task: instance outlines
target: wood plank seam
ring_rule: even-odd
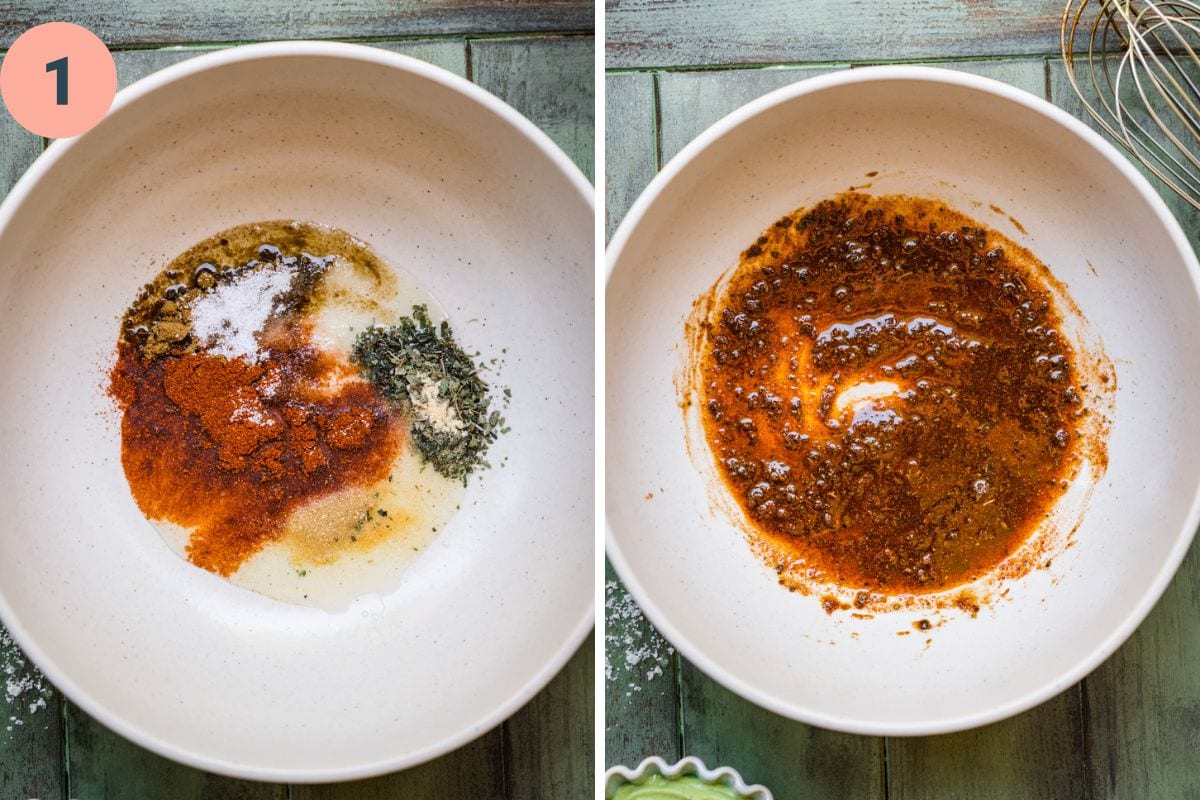
[[[501,724],[500,739],[500,778],[499,783],[506,798],[514,798],[516,789],[514,778],[514,770],[512,762],[512,736],[508,718]]]
[[[1093,771],[1094,763],[1092,755],[1092,745],[1090,733],[1087,679],[1086,675],[1078,684],[1080,731],[1081,746],[1080,751],[1083,762],[1083,773],[1089,778],[1085,783],[1085,800],[1092,800],[1094,795],[1093,786],[1094,782]],[[1047,64],[1047,76],[1049,72]]]
[[[670,656],[677,723],[677,752],[682,756],[688,752],[687,747],[683,684],[683,656],[676,647]],[[655,166],[655,174],[661,171],[663,166],[661,86],[659,80],[660,70],[651,71],[652,78],[653,130]]]
[[[63,695],[59,694],[59,701],[58,712],[60,720],[60,754],[62,762],[60,766],[60,772],[62,776],[61,788],[65,797],[70,798],[71,777],[70,770],[70,738],[68,734],[68,705],[70,701]]]
[[[661,71],[653,71],[652,90],[654,131],[655,153],[655,170],[656,174],[662,170],[663,165],[661,98],[660,75]]]
[[[594,38],[594,31],[582,29],[553,30],[525,32],[515,31],[493,32],[471,32],[467,31],[424,35],[410,34],[391,36],[337,37],[308,37],[300,41],[361,44],[366,45],[466,40],[481,41],[493,41],[566,38]],[[223,40],[203,41],[191,41],[184,43],[137,43],[108,45],[109,52],[171,51],[175,52],[193,50],[217,50],[276,41],[293,41],[286,40],[258,39],[234,41]],[[8,51],[8,46],[0,48],[0,57]]]
[[[885,736],[880,747],[882,789],[881,796],[884,800],[890,800],[890,791],[889,752],[891,737]]]
[[[1061,52],[1050,52],[1025,55],[995,55],[983,57],[955,56],[936,59],[920,58],[901,60],[867,59],[760,62],[725,65],[674,65],[650,67],[614,67],[605,69],[605,75],[616,75],[646,73],[656,74],[667,73],[703,73],[744,72],[761,70],[817,68],[840,69],[851,67],[858,68],[869,66],[953,66],[957,64],[995,62],[1026,62],[1061,58]]]

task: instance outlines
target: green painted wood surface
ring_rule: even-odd
[[[892,800],[969,797],[981,800],[1000,800],[1016,797],[1044,800],[1076,800],[1087,796],[1088,785],[1087,764],[1084,754],[1079,684],[1053,699],[1025,713],[998,723],[961,733],[930,737],[892,738],[887,741],[889,796]]]
[[[841,69],[848,65],[832,66],[721,71],[666,72],[658,75],[661,129],[661,160],[664,165],[695,137],[721,118],[761,95],[801,80]]]
[[[642,190],[657,172],[657,128],[654,77],[646,72],[607,76],[605,80],[606,114],[621,123],[605,125],[605,191],[606,237],[610,238],[621,220]]]
[[[683,738],[682,753],[730,764],[773,787],[779,797],[998,798],[1200,798],[1200,628],[1200,546],[1196,545],[1158,606],[1125,646],[1080,684],[1020,716],[973,731],[937,737],[878,739],[837,735],[778,718],[729,693],[682,659],[674,709],[659,701],[654,717],[610,703],[607,721],[608,762],[632,764],[664,745],[664,730],[678,724]],[[664,161],[723,114],[776,87],[832,68],[827,64],[732,70],[661,70],[609,74],[608,126],[620,127],[627,115],[635,128],[656,117]],[[1084,119],[1055,58],[955,60],[938,64],[994,78],[1051,100]],[[608,174],[623,185],[606,187],[607,197],[625,198],[613,216],[623,213],[648,179],[645,154],[637,168],[609,165]],[[1194,243],[1200,242],[1200,215],[1164,190],[1164,197]],[[611,89],[617,80],[653,78],[657,91],[639,108],[632,99],[633,90]],[[893,57],[894,49],[879,49],[872,58]],[[624,590],[616,581],[608,590],[619,596]],[[658,45],[669,49],[675,40],[665,38]],[[964,42],[978,34],[967,30]]]
[[[539,126],[573,159],[589,179],[593,177],[595,142],[594,107],[595,103],[594,80],[595,44],[591,37],[541,39],[481,40],[469,42],[472,80],[499,96]]]
[[[497,776],[503,776],[502,730],[497,728],[456,751],[436,760],[409,770],[368,780],[324,785],[295,785],[291,787],[290,800],[402,800],[408,798],[469,797],[477,795],[487,798],[504,796]]]
[[[57,0],[8,0],[0,17],[0,44],[6,47],[25,29],[41,22],[68,21],[86,26],[109,45],[170,44],[196,42],[242,42],[260,40],[362,38],[560,31],[592,31],[595,10],[591,0],[321,0],[299,3],[288,0],[211,0],[183,3],[166,0],[91,0],[87,3],[67,4]]]
[[[725,0],[609,0],[606,4],[607,68],[814,62],[865,61],[1057,53],[1059,21],[1066,3],[1062,0],[777,0],[732,3]]]
[[[749,782],[763,783],[779,798],[852,798],[868,800],[885,797],[884,740],[833,732],[791,721],[748,702],[721,686],[685,659],[683,663],[680,698],[684,755],[695,755],[711,766],[732,765]]]
[[[680,727],[678,685],[681,658],[645,618],[618,578],[611,565],[606,563],[605,604],[605,754],[607,763],[634,766],[650,755],[656,755],[673,762],[683,756]]]
[[[452,797],[495,798],[587,797],[593,787],[594,645],[590,640],[540,695],[508,721],[460,749],[417,768],[367,781],[317,786],[287,786],[235,780],[205,773],[161,758],[116,735],[49,689],[46,708],[30,715],[19,703],[33,700],[24,695],[11,702],[0,695],[0,710],[25,722],[9,731],[0,723],[0,799],[77,797],[83,800],[226,800],[281,800],[285,798],[348,799]],[[463,76],[471,74],[513,105],[522,105],[561,142],[580,166],[589,169],[595,154],[591,141],[593,99],[590,91],[593,68],[591,43],[580,37],[507,39],[496,51],[484,46],[483,58],[468,68],[468,35],[452,37],[381,42],[374,45],[422,59]],[[41,140],[17,126],[5,113],[0,115],[0,188],[5,192],[41,150]],[[204,46],[121,51],[114,53],[121,87],[158,70],[218,48]],[[0,666],[24,660],[20,650],[0,644]],[[564,81],[574,92],[568,101],[559,94]],[[587,118],[570,120],[576,110]]]
[[[64,773],[63,762],[62,698],[9,638],[6,631],[0,626],[0,725],[0,798],[58,797],[62,794]],[[0,130],[0,147],[5,142],[4,133]]]
[[[287,800],[287,786],[243,781],[210,774],[184,766],[152,753],[109,731],[68,701],[66,719],[67,763],[67,797],[91,800],[116,800],[169,797],[173,800]]]

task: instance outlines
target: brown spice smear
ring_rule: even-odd
[[[1011,555],[1043,521],[1080,464],[1088,387],[1064,334],[1045,266],[1008,240],[933,201],[849,193],[780,219],[743,253],[738,267],[708,311],[697,340],[696,388],[705,434],[723,479],[782,579],[796,570],[818,581],[885,595],[938,593],[973,580]],[[1102,443],[1088,457],[1104,462]]]
[[[109,391],[122,407],[122,461],[134,498],[146,516],[194,529],[186,549],[193,564],[227,577],[266,544],[279,538],[293,509],[347,486],[372,484],[387,477],[404,441],[403,425],[374,387],[356,377],[353,368],[311,346],[306,328],[293,326],[271,338],[273,344],[262,364],[196,352],[143,361],[135,345],[121,341]]]

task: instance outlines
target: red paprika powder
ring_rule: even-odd
[[[122,461],[134,498],[148,518],[168,521],[193,530],[186,550],[192,563],[227,577],[266,544],[280,537],[291,513],[309,501],[345,487],[375,483],[386,478],[404,442],[404,426],[374,386],[355,377],[353,368],[311,346],[307,330],[298,327],[287,337],[280,337],[261,363],[198,352],[145,361],[134,345],[121,341],[109,391],[122,408]]]

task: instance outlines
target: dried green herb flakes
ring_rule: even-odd
[[[362,373],[411,420],[411,436],[423,458],[447,478],[466,480],[466,476],[478,469],[491,467],[484,457],[489,446],[507,428],[499,411],[491,410],[490,386],[479,376],[479,367],[456,342],[449,324],[445,321],[435,327],[429,319],[427,306],[414,306],[410,317],[403,317],[396,326],[368,328],[357,337],[352,356]]]

